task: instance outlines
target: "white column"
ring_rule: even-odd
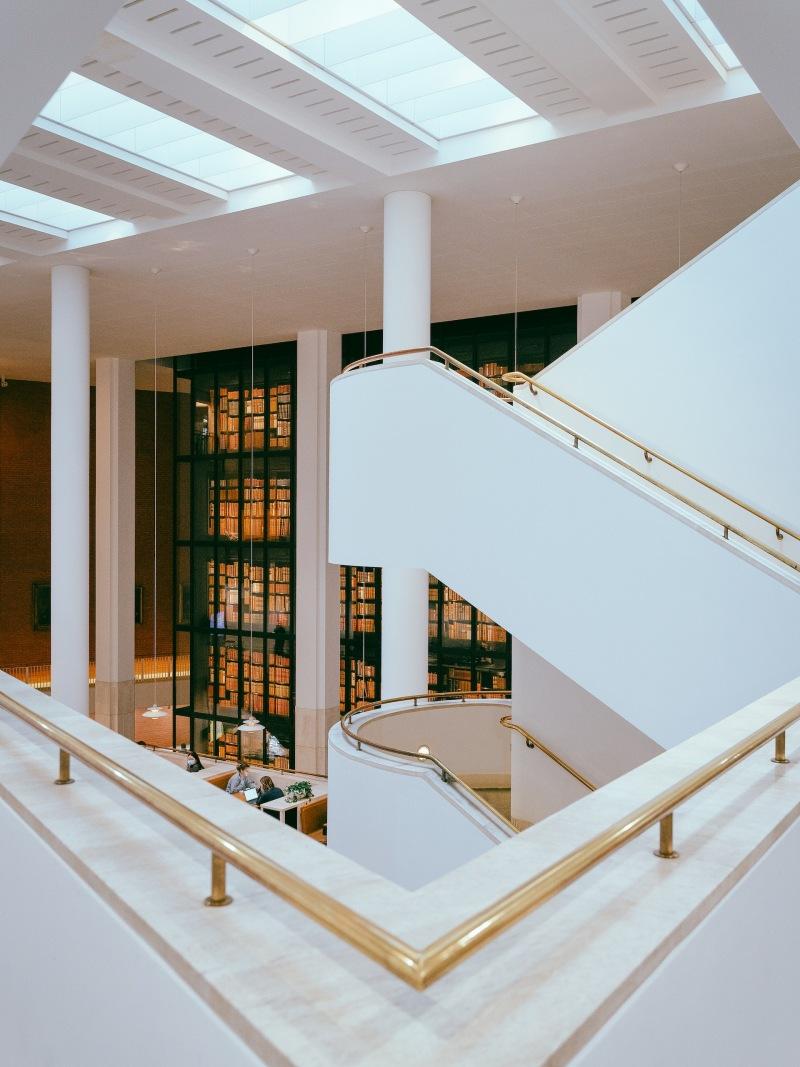
[[[100,358],[95,362],[96,380],[95,398],[96,418],[96,519],[95,562],[96,676],[94,718],[104,725],[133,739],[135,722],[134,670],[135,656],[134,618],[135,560],[135,362],[113,358]]]
[[[89,327],[89,270],[79,266],[61,265],[52,268],[51,375],[51,630],[52,696],[77,711],[89,714],[88,676],[89,648],[89,452],[90,448]]]
[[[327,733],[339,716],[339,567],[328,563],[328,458],[329,382],[341,371],[341,336],[324,330],[308,330],[297,333],[297,466],[296,623],[295,767],[309,773],[327,773]]]
[[[401,191],[388,194],[384,202],[383,347],[386,352],[430,344],[431,292],[431,199],[427,194],[413,191]],[[385,697],[428,692],[428,575],[426,571],[409,568],[384,567],[382,573],[381,694]]]
[[[582,341],[612,318],[631,303],[630,297],[618,291],[606,291],[581,294],[578,298],[577,329],[577,340]]]

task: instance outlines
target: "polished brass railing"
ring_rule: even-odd
[[[511,690],[479,690],[467,692],[455,691],[443,693],[430,693],[388,698],[359,706],[341,716],[341,728],[346,737],[354,743],[359,750],[364,746],[417,763],[428,763],[436,768],[443,782],[454,785],[466,793],[479,808],[490,813],[492,817],[502,822],[509,832],[516,834],[520,829],[490,805],[474,790],[432,753],[399,749],[365,738],[352,728],[353,716],[374,712],[391,705],[407,704],[406,710],[422,709],[444,702],[459,702],[463,704],[483,700],[502,700],[511,697]]]
[[[656,855],[673,859],[672,816],[674,810],[759,748],[775,738],[775,763],[786,763],[785,730],[800,719],[800,704],[793,706],[590,839],[513,890],[460,923],[422,949],[415,948],[316,887],[160,789],[15,698],[0,693],[0,706],[59,745],[59,784],[70,782],[70,755],[108,779],[212,851],[212,891],[207,903],[214,905],[230,903],[225,887],[225,864],[229,863],[414,987],[424,989],[468,956],[649,828],[660,823],[660,846]]]
[[[574,778],[591,791],[595,791],[598,787],[582,774],[567,761],[552,750],[543,742],[520,725],[513,722],[511,715],[500,717],[500,725],[518,733],[524,738],[528,748],[538,750],[548,757]]]
[[[753,546],[794,571],[800,571],[799,563],[743,530],[704,506],[642,470],[523,398],[518,396],[434,346],[421,347],[382,353],[353,362],[345,368],[345,373],[360,369],[391,359],[427,353],[461,376],[471,379],[503,402],[521,407],[565,434],[576,449],[582,445],[666,494],[679,503],[691,509],[719,527],[724,540],[729,540],[732,535]],[[642,450],[646,457],[658,458],[706,489],[713,492],[753,516],[769,524],[780,541],[786,534],[800,541],[800,535],[765,515],[722,489],[703,479],[599,419],[544,387],[536,379],[535,386],[589,418],[599,425]]]
[[[534,396],[541,392],[567,407],[571,410],[639,450],[646,462],[650,463],[656,460],[705,489],[723,498],[773,529],[777,540],[783,540],[787,535],[800,544],[800,534],[770,517],[711,482],[630,435],[579,405],[553,390],[539,380],[518,371],[511,371],[502,375],[502,380],[510,384],[526,384]]]

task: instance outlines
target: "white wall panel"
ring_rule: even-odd
[[[428,361],[352,372],[332,382],[330,551],[333,562],[423,567],[467,598],[573,681],[662,746],[671,746],[798,674],[800,659],[796,637],[800,616],[797,577],[722,539],[719,531],[674,510],[644,489],[538,428],[477,387]],[[510,537],[518,548],[513,559],[502,558]],[[364,484],[370,485],[370,509],[362,507]]]
[[[543,383],[794,528],[800,528],[800,480],[796,471],[800,450],[800,421],[796,416],[795,398],[800,394],[800,361],[797,357],[797,279],[800,268],[800,185],[796,185],[541,373]]]

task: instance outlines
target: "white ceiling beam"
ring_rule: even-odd
[[[2,121],[0,125],[0,161],[4,160],[29,127],[31,122],[69,72],[91,46],[95,39],[119,6],[119,0],[82,0],[78,3],[45,3],[40,0],[3,0],[0,18],[0,99],[2,103]]]
[[[86,134],[42,116],[38,116],[33,124],[36,128],[93,151],[116,159],[131,166],[158,176],[187,190],[202,194],[205,197],[224,202],[228,197],[227,192],[218,187],[165,166]]]
[[[70,196],[60,198],[118,217],[127,217],[143,215],[150,217],[168,217],[196,211],[191,204],[171,200],[139,185],[134,186],[105,172],[87,168],[59,157],[54,158],[46,152],[28,146],[25,137],[0,169],[0,177],[13,183],[31,187],[36,183],[45,194],[56,196],[50,187],[67,186]],[[30,174],[32,181],[21,181],[19,175],[24,170]],[[73,198],[74,191],[80,194],[81,200]],[[34,125],[33,134],[40,134],[40,130]],[[157,177],[144,171],[144,177]],[[93,163],[98,159],[97,155],[92,153]],[[82,147],[76,142],[72,142],[76,149]],[[113,163],[122,162],[107,156]],[[10,169],[10,176],[3,174]]]
[[[619,114],[651,105],[655,98],[625,58],[609,47],[608,43],[568,0],[540,0],[534,5],[521,0],[486,0],[487,7],[527,41],[535,42],[542,55],[580,90],[595,106],[608,115]],[[623,5],[629,9],[642,5],[624,0]]]
[[[536,4],[523,0],[520,12],[506,11],[486,0],[399,0],[402,6],[544,118],[555,125],[572,121],[572,116],[589,111],[595,105],[574,79],[545,53],[537,34],[530,31],[529,18],[540,7],[549,9],[549,0],[537,0]]]
[[[797,53],[800,42],[800,5],[797,0],[736,0],[704,0],[705,9],[759,88],[768,103],[795,141],[800,145],[800,96],[797,89]]]
[[[210,134],[229,144],[305,178],[313,178],[325,172],[323,168],[280,146],[219,117],[148,83],[117,68],[115,63],[107,61],[107,57],[119,54],[120,48],[128,48],[111,34],[103,34],[92,56],[84,59],[77,71],[81,75],[121,93],[206,134]]]
[[[68,231],[62,228],[43,223],[37,220],[30,219],[24,216],[0,210],[0,223],[19,227],[24,230],[30,231],[61,239],[66,241],[68,235]],[[0,239],[2,239],[2,234],[0,234]]]
[[[559,7],[585,35],[593,40],[650,101],[661,102],[689,87],[695,92],[723,85],[726,79],[726,72],[713,51],[691,27],[685,17],[680,16],[671,0],[604,0],[547,0]],[[493,3],[516,3],[516,0],[492,0]]]
[[[135,6],[123,9],[108,26],[118,43],[111,49],[106,38],[100,57],[107,63],[227,122],[295,153],[329,171],[357,182],[376,175],[387,175],[406,168],[412,156],[422,166],[435,160],[436,139],[248,24],[206,0],[177,0],[166,11],[162,2],[143,0]]]

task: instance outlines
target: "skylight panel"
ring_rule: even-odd
[[[731,70],[741,66],[741,63],[721,34],[698,0],[678,0],[678,4],[714,51],[727,69]]]
[[[71,73],[41,112],[43,116],[114,147],[120,148],[189,177],[201,180],[220,189],[230,191],[286,177],[290,172],[194,127],[78,74]]]
[[[21,226],[27,222],[39,223],[68,231],[101,222],[111,221],[111,216],[9,183],[0,180],[0,210],[17,217]]]
[[[225,6],[230,10],[437,138],[443,138],[533,116],[537,113],[459,51],[392,0],[242,0],[225,0]]]

